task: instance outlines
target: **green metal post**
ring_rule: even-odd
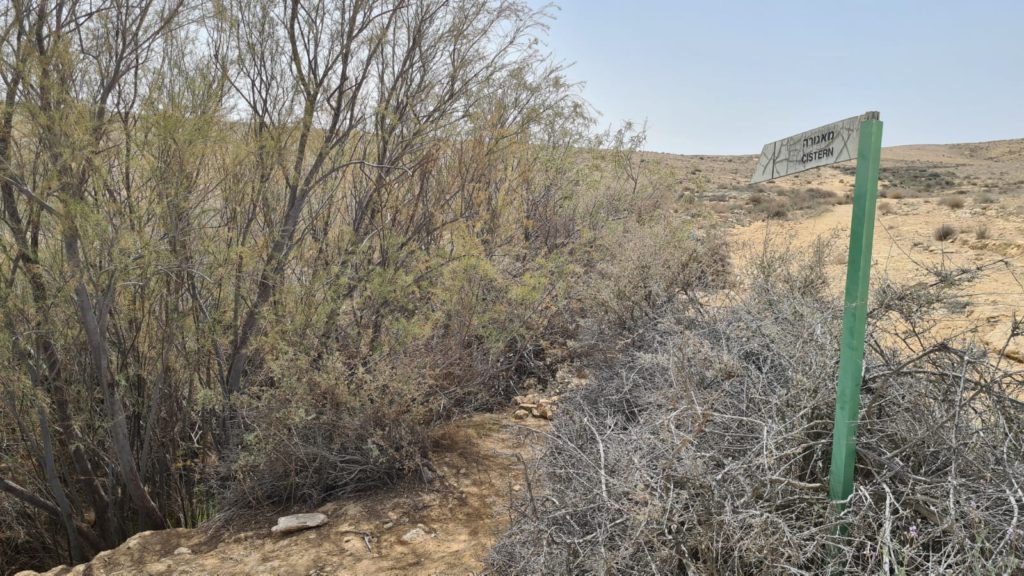
[[[838,503],[837,508],[842,509],[842,503],[852,494],[861,383],[862,379],[868,292],[881,146],[882,126],[877,113],[868,113],[860,126],[860,132],[844,305],[844,311],[830,477],[830,500]]]

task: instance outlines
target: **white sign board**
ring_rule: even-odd
[[[857,116],[811,130],[765,145],[750,183],[756,183],[770,180],[814,168],[851,160],[856,158],[859,140],[860,125],[864,117]]]

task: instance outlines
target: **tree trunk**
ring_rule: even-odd
[[[116,393],[109,369],[109,359],[105,338],[105,319],[98,316],[85,283],[83,266],[79,252],[79,234],[73,222],[67,222],[64,234],[64,251],[74,275],[74,289],[76,306],[85,332],[95,378],[100,386],[109,423],[115,458],[129,495],[140,515],[142,525],[148,529],[163,529],[167,524],[158,508],[149,495],[144,485],[131,447],[124,410]],[[107,300],[100,310],[108,310],[113,296],[112,291],[104,296]]]

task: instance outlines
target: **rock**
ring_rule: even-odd
[[[384,523],[382,527],[384,530],[388,530],[394,526],[394,522],[390,521]]]
[[[424,483],[429,484],[433,483],[436,475],[431,466],[429,462],[421,463],[420,469],[421,477]]]
[[[176,549],[175,549],[173,553],[173,555],[190,555],[192,554],[192,550],[190,548],[186,547],[180,547]]]
[[[309,513],[305,514],[296,514],[278,518],[277,525],[272,528],[271,532],[279,534],[287,534],[324,525],[327,521],[327,516],[321,513]]]
[[[540,406],[535,410],[533,416],[549,420],[553,418],[554,412],[552,406],[545,404]]]
[[[422,528],[417,527],[411,530],[401,537],[400,540],[404,543],[413,543],[421,540],[429,536]]]
[[[518,409],[513,413],[512,417],[517,420],[521,420],[526,419],[530,415],[528,411],[523,409]]]
[[[521,396],[516,396],[512,399],[516,404],[521,406],[526,405],[534,405],[538,403],[538,397],[535,393],[532,393]]]

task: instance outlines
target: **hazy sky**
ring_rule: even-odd
[[[584,96],[601,113],[600,126],[617,125],[622,119],[648,120],[648,149],[679,153],[758,153],[764,143],[870,110],[879,110],[885,123],[883,145],[965,142],[1024,137],[1024,0],[841,1],[831,0],[734,0],[670,1],[560,0],[546,42],[557,59],[574,64],[567,75],[573,80],[585,82]],[[529,0],[533,6],[544,6],[543,0]]]

